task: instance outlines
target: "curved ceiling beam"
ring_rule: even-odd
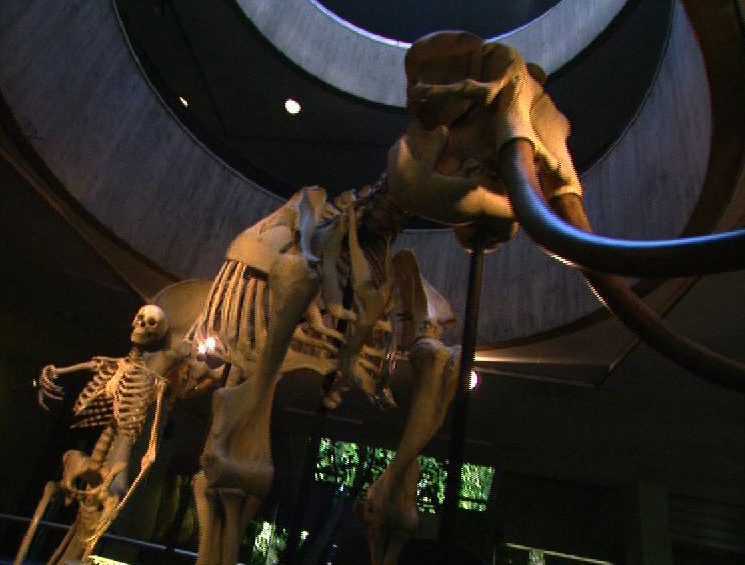
[[[237,0],[238,5],[263,35],[281,52],[296,64],[315,77],[340,90],[372,102],[399,107],[405,107],[406,84],[403,69],[404,55],[410,44],[380,37],[365,31],[339,18],[321,6],[314,0],[285,0],[281,2],[265,2],[261,0]],[[517,48],[527,61],[537,63],[550,74],[572,59],[601,33],[624,6],[627,0],[563,0],[540,17],[513,31],[494,38]]]

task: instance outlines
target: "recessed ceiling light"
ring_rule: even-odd
[[[299,102],[291,98],[286,100],[284,105],[287,112],[292,115],[298,114],[302,108]]]
[[[189,105],[189,103],[187,99],[182,96],[179,96],[179,100],[184,107],[188,107]]]

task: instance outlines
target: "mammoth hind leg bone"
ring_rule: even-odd
[[[394,458],[389,466],[368,490],[366,502],[362,503],[361,516],[366,532],[373,565],[395,565],[405,544],[418,527],[418,512],[416,502],[417,483],[420,471],[418,457],[422,450],[441,426],[456,390],[458,361],[460,357],[460,347],[447,347],[438,339],[423,336],[413,343],[409,356],[411,362],[414,387],[412,403],[408,419]]]

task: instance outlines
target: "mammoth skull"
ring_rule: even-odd
[[[499,155],[505,144],[518,139],[526,139],[533,147],[545,197],[550,198],[563,194],[582,195],[582,189],[566,145],[570,124],[555,107],[542,88],[546,77],[537,66],[525,62],[515,49],[493,41],[486,41],[468,32],[440,32],[423,38],[414,43],[406,54],[407,104],[413,118],[406,133],[391,150],[388,161],[388,176],[392,194],[402,207],[437,222],[461,227],[477,222],[500,225],[505,240],[514,235],[515,219],[499,164]]]
[[[160,307],[153,305],[144,305],[136,314],[132,322],[132,332],[130,338],[132,342],[137,345],[149,345],[159,341],[164,337],[169,328],[165,312]]]

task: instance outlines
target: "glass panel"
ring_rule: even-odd
[[[322,438],[320,445],[315,474],[315,480],[339,485],[341,492],[349,495],[358,496],[368,488],[386,468],[395,455],[394,451],[373,447],[362,447],[350,442],[334,441],[327,438]],[[420,456],[421,473],[417,489],[417,504],[421,512],[433,513],[443,504],[448,462],[440,461],[432,457]],[[462,480],[459,507],[466,510],[485,512],[494,471],[491,467],[467,463],[462,468]]]

